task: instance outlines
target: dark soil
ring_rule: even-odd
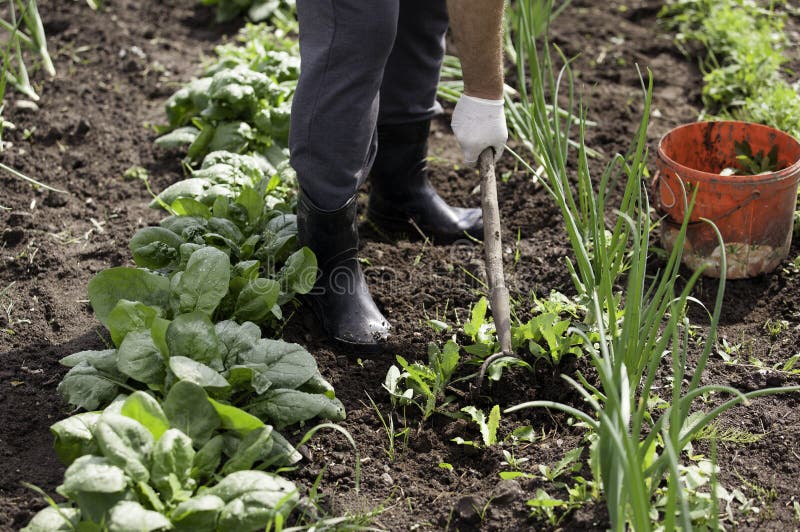
[[[202,55],[236,27],[214,25],[213,13],[192,0],[155,1],[109,0],[103,13],[94,13],[82,2],[40,1],[59,74],[54,80],[37,79],[43,97],[36,112],[10,105],[6,117],[19,127],[4,134],[14,145],[0,154],[1,161],[68,193],[64,195],[38,191],[7,175],[0,176],[0,405],[0,529],[19,529],[44,502],[20,482],[30,482],[53,494],[64,472],[53,452],[49,425],[70,413],[55,391],[64,370],[57,359],[75,351],[102,347],[101,329],[85,300],[88,280],[103,268],[131,263],[127,242],[136,229],[158,221],[159,214],[146,208],[150,198],[139,180],[125,181],[121,175],[134,164],[146,167],[158,189],[182,175],[178,158],[155,149],[150,124],[162,122],[164,99],[198,69]],[[307,346],[349,411],[343,426],[356,438],[361,465],[361,491],[355,492],[354,452],[338,433],[322,433],[309,444],[310,461],[292,476],[308,486],[323,469],[322,498],[334,513],[382,510],[373,525],[390,530],[509,530],[554,528],[529,519],[525,502],[540,488],[551,490],[543,480],[501,481],[497,473],[507,469],[500,449],[478,450],[452,443],[451,438],[480,439],[474,426],[442,416],[432,417],[388,458],[388,439],[369,397],[385,417],[392,409],[381,384],[396,355],[425,361],[428,342],[444,340],[424,323],[430,317],[461,324],[483,290],[482,248],[468,243],[434,247],[417,238],[392,241],[363,222],[363,252],[375,298],[395,327],[391,346],[377,356],[342,350],[328,344],[309,312],[301,307],[285,327],[284,338]],[[655,20],[661,1],[602,2],[576,1],[553,27],[553,37],[568,56],[580,54],[574,66],[596,125],[588,130],[587,144],[606,155],[590,164],[598,176],[610,155],[627,150],[640,120],[642,93],[636,66],[654,71],[653,114],[648,136],[652,153],[659,137],[672,127],[698,118],[701,77],[697,67],[680,55]],[[721,425],[764,435],[756,444],[719,443],[720,481],[729,489],[740,488],[761,510],[738,516],[740,530],[792,530],[799,526],[793,503],[800,500],[800,397],[788,395],[757,400],[724,416]],[[727,283],[721,335],[731,344],[741,344],[735,366],[714,355],[703,381],[751,390],[800,382],[800,377],[773,370],[795,354],[800,327],[800,276],[780,270],[768,276]],[[500,200],[507,250],[507,275],[516,298],[574,291],[562,258],[570,254],[559,213],[547,193],[505,157],[501,164]],[[561,381],[560,373],[590,372],[584,359],[555,368],[538,363],[533,373],[514,371],[470,403],[484,409],[544,398],[578,404],[576,395]],[[539,464],[553,464],[581,442],[582,432],[568,425],[565,416],[529,410],[503,419],[501,437],[520,424],[532,425],[539,439],[514,451],[524,471],[537,473]],[[444,120],[431,133],[433,180],[450,203],[478,206],[477,173],[458,168],[459,152]],[[579,509],[560,524],[563,529],[604,529],[608,520],[602,502]],[[716,282],[704,279],[694,294],[708,305],[714,301]],[[767,321],[786,320],[789,327],[772,337],[764,326]],[[693,321],[703,326],[705,318],[697,311]],[[800,254],[796,243],[789,258]],[[517,248],[521,259],[512,265]]]

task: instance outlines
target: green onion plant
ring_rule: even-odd
[[[7,33],[7,38],[0,46],[0,58],[2,62],[0,69],[0,153],[4,147],[2,136],[4,129],[15,126],[3,118],[4,100],[7,88],[10,83],[22,95],[37,102],[40,98],[30,81],[28,71],[22,53],[23,45],[37,54],[45,71],[51,76],[55,76],[55,70],[47,49],[44,31],[36,0],[8,0],[7,20],[0,18],[0,33]],[[34,186],[57,192],[64,192],[29,177],[6,165],[0,163],[0,170],[4,171],[16,178],[23,180]],[[23,31],[23,26],[27,32]]]
[[[30,82],[28,70],[23,55],[23,47],[35,53],[42,67],[49,76],[55,76],[55,69],[47,47],[46,38],[42,21],[36,0],[7,0],[7,15],[10,20],[0,19],[0,27],[6,35],[5,45],[2,51],[4,84],[9,82],[21,93],[32,100],[36,101],[40,98]]]
[[[694,301],[690,294],[702,270],[695,272],[680,291],[676,285],[687,221],[683,225],[673,250],[658,274],[651,278],[647,273],[651,225],[648,200],[644,185],[647,155],[646,137],[652,90],[652,74],[642,84],[644,103],[643,115],[630,153],[613,157],[600,179],[596,193],[584,141],[585,118],[583,109],[573,116],[576,100],[570,63],[560,52],[558,56],[565,66],[556,73],[550,45],[544,44],[540,53],[535,39],[534,0],[518,0],[520,16],[517,34],[519,106],[516,119],[525,122],[526,145],[543,172],[540,180],[560,208],[575,259],[567,261],[576,288],[589,302],[591,321],[599,336],[593,343],[586,337],[585,345],[600,381],[597,387],[580,375],[576,379],[564,376],[590,407],[588,412],[567,404],[536,400],[510,408],[506,412],[535,407],[558,409],[584,422],[597,437],[592,452],[592,473],[602,481],[612,530],[653,530],[657,521],[665,530],[692,529],[689,507],[681,485],[679,466],[681,453],[699,432],[725,411],[753,397],[779,392],[798,391],[800,387],[766,389],[744,394],[724,385],[701,385],[701,377],[715,340],[725,287],[725,260],[722,256],[722,274],[703,351],[690,368],[687,306]],[[668,363],[673,374],[659,412],[650,411],[650,400],[655,394],[657,369]],[[727,393],[733,397],[688,422],[696,400],[712,393]],[[609,193],[621,179],[623,193],[613,219],[608,221]],[[563,87],[568,101],[567,116],[547,112],[548,102],[555,103]],[[572,182],[566,165],[573,156],[577,161],[577,183]],[[659,512],[653,505],[656,493],[666,493],[666,503]],[[571,129],[578,129],[577,150],[570,148]],[[687,209],[691,209],[694,198],[686,198]],[[520,162],[533,172],[533,168],[520,158]]]

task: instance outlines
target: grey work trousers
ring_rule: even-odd
[[[342,207],[354,194],[367,177],[377,152],[377,125],[410,123],[429,119],[441,110],[435,98],[444,51],[444,38],[449,24],[445,0],[296,0],[300,31],[301,73],[292,106],[290,136],[291,163],[297,172],[301,188],[318,208],[331,211]]]

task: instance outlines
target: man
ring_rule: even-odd
[[[372,300],[357,259],[356,191],[369,175],[372,179],[367,217],[380,228],[391,231],[407,228],[409,218],[437,242],[453,241],[467,234],[482,238],[481,209],[454,208],[445,203],[428,181],[426,166],[428,132],[431,118],[442,111],[435,99],[444,49],[445,34],[449,23],[461,56],[466,91],[454,110],[452,126],[468,164],[474,164],[483,150],[491,147],[498,159],[508,138],[502,100],[502,21],[504,0],[296,0],[300,31],[301,74],[293,104],[290,137],[291,161],[298,174],[301,192],[298,210],[299,241],[317,254],[319,276],[310,302],[328,335],[342,343],[363,348],[375,347],[388,337],[390,326]]]

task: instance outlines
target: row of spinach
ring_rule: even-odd
[[[136,267],[114,267],[101,272],[89,283],[89,300],[98,319],[109,331],[109,349],[76,353],[60,361],[70,368],[57,389],[69,403],[86,411],[53,424],[56,453],[68,468],[58,491],[68,502],[50,505],[35,516],[26,531],[76,530],[147,531],[167,529],[249,531],[281,523],[301,499],[296,485],[271,471],[297,463],[302,456],[278,430],[317,418],[341,421],[346,414],[331,385],[321,376],[314,359],[302,346],[263,336],[262,331],[277,332],[297,296],[312,290],[317,272],[316,258],[308,248],[297,249],[296,182],[287,157],[288,108],[299,71],[295,43],[261,26],[248,26],[242,31],[239,43],[217,47],[217,61],[199,78],[177,92],[167,103],[168,125],[157,143],[168,148],[188,144],[187,163],[202,163],[189,176],[156,195],[151,206],[168,212],[158,226],[138,230],[129,243]]]

